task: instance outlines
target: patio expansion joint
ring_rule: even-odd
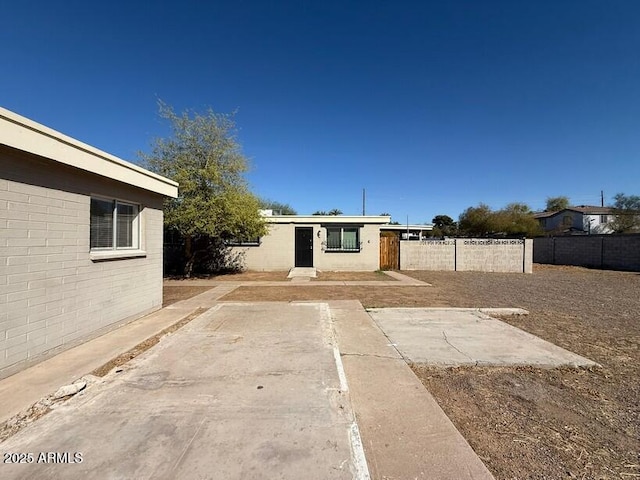
[[[342,357],[352,356],[357,357],[363,357],[376,358],[396,360],[405,360],[402,358],[400,358],[396,356],[382,355],[376,354],[349,352],[341,352],[340,355]]]

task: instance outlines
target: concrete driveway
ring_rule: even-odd
[[[295,478],[322,479],[367,478],[367,468],[348,396],[341,384],[342,371],[326,304],[219,304],[129,364],[119,373],[110,373],[104,380],[78,395],[2,444],[2,452],[32,453],[32,464],[0,464],[0,478],[128,479],[137,478],[195,479],[216,478],[222,479]],[[43,452],[54,452],[50,463],[41,461]]]

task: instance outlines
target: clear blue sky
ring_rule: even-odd
[[[52,2],[26,0],[6,3],[2,6],[0,105],[129,161],[136,161],[138,150],[148,150],[152,139],[168,132],[156,114],[159,97],[177,110],[236,112],[243,152],[253,161],[249,181],[256,194],[293,205],[301,215],[339,207],[346,214],[361,214],[363,187],[367,190],[367,214],[391,213],[396,221],[422,223],[441,213],[456,218],[466,208],[484,202],[497,209],[517,200],[541,210],[548,196],[567,195],[574,204],[599,204],[602,189],[608,204],[615,193],[640,194],[640,0],[376,1],[164,1]]]

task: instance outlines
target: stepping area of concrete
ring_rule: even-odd
[[[315,268],[311,267],[293,267],[289,272],[287,276],[288,279],[297,278],[317,278],[317,272]]]
[[[596,366],[595,362],[561,348],[524,331],[489,316],[480,309],[422,308],[384,308],[367,310],[370,315],[406,360],[411,362],[445,366],[468,365],[498,366],[519,365],[528,365],[542,367],[575,366]],[[525,312],[514,309],[487,309],[493,314],[516,314]]]

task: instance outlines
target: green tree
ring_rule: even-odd
[[[500,233],[510,236],[535,236],[542,233],[538,220],[534,218],[533,213],[528,205],[521,203],[511,203],[502,209],[494,213],[495,217],[494,224],[494,228]]]
[[[261,209],[268,209],[273,210],[274,214],[285,215],[297,215],[296,210],[288,204],[275,201],[267,199],[261,199]]]
[[[433,237],[452,236],[457,233],[457,223],[450,217],[446,215],[437,215],[432,219],[432,223],[434,227],[431,233]]]
[[[541,233],[540,227],[538,222],[533,216],[531,209],[526,204],[520,203],[512,203],[500,210],[493,211],[486,205],[481,203],[478,207],[470,207],[461,214],[459,220],[459,229],[464,235],[471,236],[478,236],[482,237],[495,235],[506,236],[534,236]]]
[[[564,196],[559,196],[557,197],[547,197],[546,202],[546,206],[545,211],[557,211],[566,209],[570,206],[570,202],[568,197]]]
[[[179,195],[177,199],[166,199],[164,209],[165,228],[180,235],[184,241],[183,261],[185,277],[191,276],[197,263],[213,250],[222,257],[229,253],[224,246],[231,239],[246,239],[266,234],[266,223],[259,213],[260,200],[249,191],[244,175],[248,169],[248,162],[242,153],[236,137],[236,128],[232,115],[215,113],[210,109],[204,114],[186,111],[178,116],[170,106],[160,101],[159,116],[169,122],[171,129],[170,137],[154,140],[150,154],[140,154],[148,169],[179,182]],[[222,260],[217,266],[226,264]]]
[[[329,211],[319,210],[313,213],[312,215],[319,216],[325,215],[336,216],[341,215],[344,213],[342,211],[336,208],[333,209]]]
[[[481,203],[476,207],[469,207],[460,215],[458,223],[460,231],[465,235],[470,236],[477,236],[484,237],[495,231],[493,213],[490,207],[485,204]]]
[[[614,196],[615,203],[611,206],[615,211],[613,219],[609,224],[612,229],[615,233],[630,233],[640,231],[640,196],[634,195],[627,195],[619,193]]]

